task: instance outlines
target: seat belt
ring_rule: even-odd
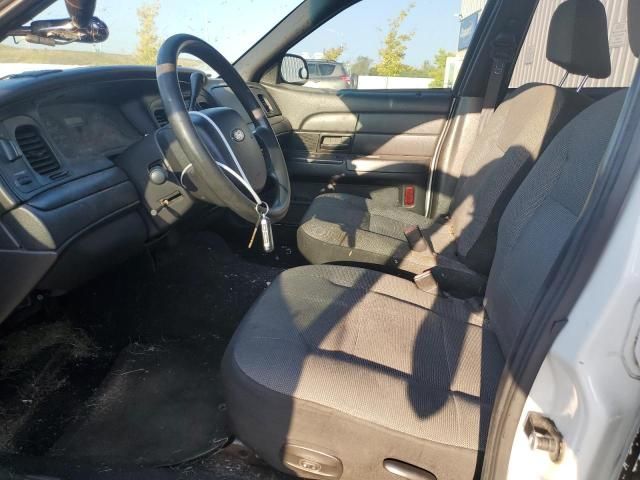
[[[418,225],[414,225],[404,229],[404,234],[409,245],[412,251],[419,252],[423,252],[430,248],[429,244],[423,235],[422,231]]]
[[[491,53],[492,63],[485,93],[482,110],[479,131],[481,131],[487,119],[493,111],[497,108],[505,77],[509,66],[514,59],[516,48],[516,42],[514,34],[504,32],[497,35],[493,42]]]
[[[498,106],[505,77],[509,65],[513,62],[516,51],[516,40],[514,35],[510,31],[506,30],[496,36],[492,43],[490,56],[492,61],[481,112],[478,127],[476,131],[476,136],[482,131],[486,122],[490,116]],[[439,211],[450,211],[451,205],[453,198],[445,200],[438,199],[438,207]],[[457,168],[459,174],[464,167],[464,162],[460,162]],[[456,185],[453,195],[455,195]]]

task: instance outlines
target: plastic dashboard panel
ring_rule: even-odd
[[[137,188],[127,174],[115,161],[123,151],[158,129],[147,107],[158,98],[154,69],[142,67],[116,67],[72,70],[33,78],[28,77],[0,82],[0,162],[0,265],[7,280],[0,283],[0,322],[32,289],[66,290],[141,249],[149,238],[149,230]],[[34,128],[59,165],[53,172],[39,172],[25,156],[16,138],[16,128],[26,125]]]
[[[39,76],[0,81],[0,266],[11,281],[0,282],[0,322],[4,319],[32,289],[67,290],[142,249],[150,239],[161,235],[197,204],[182,187],[153,136],[160,125],[156,112],[163,107],[158,94],[154,68],[146,67],[99,67],[71,70]],[[25,125],[33,127],[60,166],[52,173],[39,173],[20,148],[16,136],[16,128]],[[213,106],[227,106],[241,110],[232,92],[221,82],[213,80],[208,83],[205,100]],[[273,100],[260,86],[251,84],[251,88],[270,109],[268,115],[276,133],[287,134],[291,129],[289,123],[282,117]],[[169,181],[161,187],[149,182],[149,170],[155,166],[166,167]],[[163,210],[157,206],[168,196],[182,200]],[[178,75],[187,92],[190,71],[185,70]]]

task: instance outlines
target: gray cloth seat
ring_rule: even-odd
[[[398,460],[431,472],[440,480],[461,480],[477,478],[486,442],[492,405],[507,356],[518,346],[516,340],[547,277],[583,211],[627,94],[622,90],[590,106],[564,127],[537,161],[508,204],[498,226],[495,255],[484,299],[455,299],[437,291],[426,293],[407,280],[359,268],[330,265],[300,267],[281,274],[248,312],[229,345],[222,365],[230,423],[237,436],[272,466],[300,477],[382,480],[393,478],[383,466],[386,459]],[[640,19],[640,2],[630,2],[629,19],[630,39],[635,39],[633,18]],[[640,44],[633,44],[634,53],[640,51]]]
[[[528,84],[510,94],[490,116],[465,160],[447,218],[433,221],[397,205],[385,205],[374,200],[347,194],[325,194],[315,199],[304,216],[297,234],[299,249],[311,263],[356,262],[384,265],[416,273],[422,272],[436,264],[438,255],[453,257],[480,273],[487,274],[493,257],[499,220],[510,198],[547,145],[565,124],[592,102],[577,92],[550,85]],[[555,13],[550,26],[547,58],[574,74],[602,78],[610,75],[610,64],[606,16],[603,5],[597,0],[571,1],[562,4]],[[432,249],[420,253],[412,251],[403,233],[407,227],[420,227]]]
[[[288,473],[307,474],[286,461],[289,452],[300,446],[314,451],[304,461],[321,462],[318,452],[341,459],[344,480],[390,478],[381,463],[392,457],[435,473],[438,479],[471,479],[480,464],[497,383],[507,357],[535,299],[583,209],[627,92],[622,91],[603,99],[576,117],[551,143],[509,203],[499,226],[496,255],[484,299],[462,300],[420,290],[412,282],[390,275],[347,266],[326,265],[302,267],[282,273],[248,312],[226,352],[222,370],[233,432],[270,464]]]
[[[430,251],[414,252],[409,247],[403,230],[413,225],[425,230],[432,224],[427,218],[400,207],[391,207],[360,196],[336,193],[318,196],[307,212],[297,232],[297,240],[299,249],[311,263],[318,264],[342,261],[359,262],[391,266],[412,272],[420,272],[427,266],[435,264],[433,256]],[[450,236],[443,231],[438,235],[445,247]]]
[[[484,325],[484,313],[479,303],[429,295],[417,289],[411,281],[360,268],[323,265],[292,269],[281,274],[254,306],[235,335],[225,360],[226,393],[235,433],[271,465],[281,466],[281,447],[288,443],[322,447],[343,459],[345,471],[344,478],[380,478],[375,475],[356,476],[370,468],[365,464],[375,458],[377,463],[388,457],[406,458],[407,450],[419,457],[421,448],[432,448],[440,454],[423,466],[438,472],[461,459],[458,478],[472,478],[478,451],[483,449],[493,400],[504,361],[497,339]],[[367,445],[367,455],[353,455],[355,463],[348,462],[341,453],[351,450],[354,442]],[[396,440],[389,443],[391,431]]]

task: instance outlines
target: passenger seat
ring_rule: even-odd
[[[419,274],[440,262],[438,255],[461,262],[476,272],[487,275],[494,255],[498,223],[510,199],[546,146],[566,123],[592,103],[589,98],[575,91],[544,84],[526,84],[508,96],[489,118],[464,163],[462,174],[458,182],[448,217],[435,221],[407,210],[400,206],[389,206],[364,197],[339,193],[321,195],[314,200],[304,217],[297,233],[298,248],[311,263],[352,262],[384,265]],[[609,77],[611,69],[605,8],[599,0],[568,0],[558,7],[551,20],[546,57],[572,74],[597,78]],[[406,231],[417,227],[424,240],[422,252],[411,248]]]

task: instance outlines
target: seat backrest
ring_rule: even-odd
[[[562,130],[540,157],[509,203],[499,224],[496,252],[488,281],[485,299],[485,307],[491,329],[496,333],[505,355],[509,352],[517,335],[541,288],[543,283],[575,225],[590,192],[599,167],[615,126],[626,95],[626,89],[604,98],[583,111]]]
[[[550,85],[528,84],[518,89],[504,100],[488,120],[465,161],[450,210],[452,230],[456,239],[456,252],[463,262],[477,271],[484,273],[489,271],[495,250],[498,223],[510,198],[547,145],[566,123],[592,103],[589,98],[577,92]],[[611,74],[606,12],[599,0],[568,0],[559,6],[551,20],[546,58],[566,69],[570,73],[601,78]],[[584,55],[581,45],[589,45],[589,55]]]

